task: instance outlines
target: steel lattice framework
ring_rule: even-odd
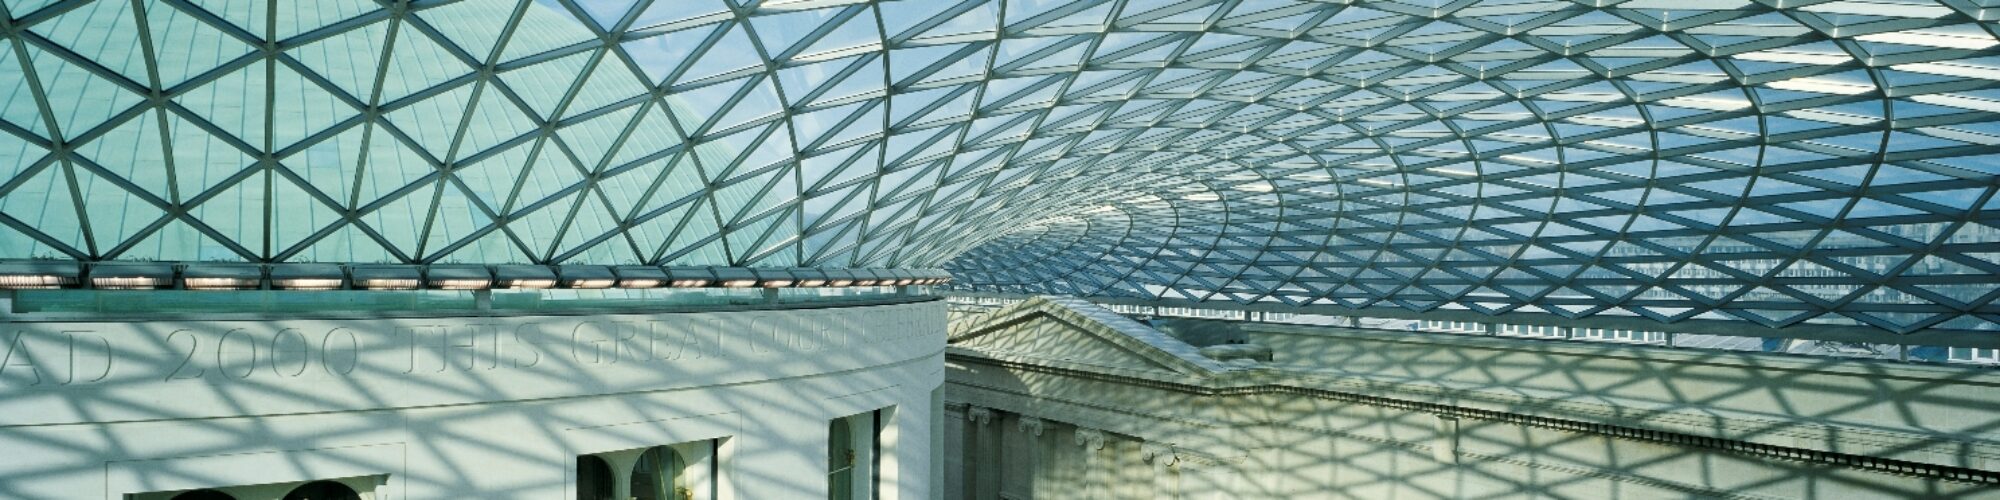
[[[99,260],[554,263],[951,268],[968,290],[1461,312],[1750,320],[1768,328],[1823,321],[1891,330],[2000,330],[2000,230],[1994,194],[2000,175],[2000,4],[1987,0],[1804,1],[1654,0],[1587,2],[1520,0],[1294,2],[1289,0],[946,1],[502,0],[379,2],[363,0],[6,0],[0,23],[0,257]]]

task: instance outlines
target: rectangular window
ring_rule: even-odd
[[[890,426],[895,412],[894,407],[887,407],[835,419],[829,423],[827,476],[828,498],[834,500],[881,500],[884,484],[895,484],[894,464],[885,464],[893,453],[894,437]]]
[[[829,424],[827,488],[829,500],[853,500],[853,476],[857,463],[857,454],[852,437],[852,416],[833,419]]]

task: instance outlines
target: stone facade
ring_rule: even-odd
[[[1243,326],[1250,342],[1274,348],[1271,362],[1205,360],[1180,341],[1162,336],[1081,301],[1037,299],[985,315],[954,319],[946,384],[947,412],[979,413],[992,424],[946,426],[946,449],[981,477],[945,484],[959,498],[1228,498],[1888,498],[1919,497],[1998,498],[2000,376],[1978,369],[1681,351],[1631,346],[1554,345],[1437,335],[1272,325]]]
[[[828,463],[830,423],[852,415],[854,448],[870,454],[879,435],[882,459],[855,462],[855,498],[872,498],[871,484],[883,484],[881,498],[931,498],[934,394],[942,382],[943,306],[934,301],[867,306],[645,314],[411,315],[404,317],[16,318],[0,325],[0,458],[0,489],[0,499],[165,499],[183,490],[224,489],[243,500],[279,498],[290,485],[317,480],[339,480],[380,500],[482,498],[577,498],[581,456],[608,461],[617,495],[641,450],[670,446],[687,462],[695,500],[826,497]]]

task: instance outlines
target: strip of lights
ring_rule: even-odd
[[[100,289],[131,290],[165,289],[173,287],[175,272],[172,264],[149,262],[121,262],[99,264],[90,268],[89,281],[92,287]]]
[[[27,261],[25,262],[0,262],[0,289],[41,289],[70,288],[81,286],[80,267],[73,263],[42,261]]]
[[[715,268],[710,270],[714,275],[716,279],[713,285],[725,288],[749,288],[758,286],[760,279],[759,275],[750,269],[744,268]],[[789,282],[788,276],[783,280]]]
[[[183,279],[183,287],[190,290],[235,290],[256,289],[264,281],[260,278],[210,277],[187,277]]]
[[[252,264],[212,264],[214,265],[183,266],[181,273],[182,288],[193,290],[237,290],[258,289],[265,281],[265,273],[263,267]]]
[[[489,273],[495,278],[496,288],[507,289],[548,289],[555,288],[559,282],[557,273],[546,266],[514,265],[496,266]]]
[[[658,288],[671,282],[669,274],[664,270],[656,267],[642,266],[621,266],[614,269],[618,277],[617,288],[636,289]]]
[[[307,278],[277,279],[273,278],[272,283],[274,289],[289,290],[319,291],[340,289],[345,280],[337,278]]]
[[[54,289],[75,286],[76,278],[50,275],[0,275],[0,289]]]
[[[663,287],[686,288],[782,288],[928,286],[950,283],[950,275],[942,270],[847,269],[710,267],[483,265],[452,264],[435,266],[372,264],[281,263],[277,264],[228,263],[111,262],[96,264],[56,261],[0,261],[0,290],[87,288],[107,290],[250,290],[321,291],[346,289],[379,291],[444,290],[646,289]]]

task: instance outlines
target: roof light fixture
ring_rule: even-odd
[[[309,263],[286,263],[272,265],[268,273],[271,288],[281,290],[333,290],[341,288],[346,282],[342,268],[335,264]]]
[[[173,265],[168,263],[148,262],[107,262],[91,266],[90,279],[92,287],[100,289],[129,290],[163,289],[170,288],[173,284],[175,273]]]
[[[183,287],[190,290],[244,290],[260,288],[264,281],[264,270],[260,265],[244,263],[194,263],[183,266],[181,276]]]
[[[0,262],[0,289],[51,289],[77,286],[80,282],[78,264],[71,262],[37,261],[21,261],[19,262]]]

